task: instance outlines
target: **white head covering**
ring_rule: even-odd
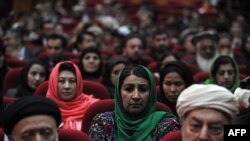
[[[182,91],[178,98],[176,107],[177,111],[178,114],[181,119],[186,116],[187,113],[193,110],[203,108],[208,108],[215,109],[221,111],[225,113],[230,117],[230,121],[234,120],[238,112],[238,103],[232,92],[223,87],[213,84],[203,85],[205,84],[194,84]]]

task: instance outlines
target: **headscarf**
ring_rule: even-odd
[[[31,67],[36,64],[43,66],[43,67],[45,71],[45,80],[48,80],[49,74],[49,69],[39,60],[36,59],[29,61],[23,68],[21,72],[20,81],[21,82],[23,83],[19,83],[18,87],[17,88],[17,92],[16,97],[29,96],[34,94],[35,90],[36,89],[31,88],[28,84],[28,74]]]
[[[240,80],[239,75],[238,66],[236,62],[232,57],[226,55],[222,55],[218,57],[217,57],[214,62],[211,68],[210,73],[210,78],[205,81],[206,84],[216,84],[216,74],[215,70],[217,69],[217,70],[219,69],[218,66],[214,65],[217,64],[220,66],[222,64],[218,64],[218,61],[223,58],[227,58],[231,60],[234,63],[232,64],[235,72],[234,83],[230,89],[229,89],[232,93],[234,92],[236,88],[240,87]]]
[[[116,57],[118,58],[113,58],[105,64],[104,72],[106,72],[103,75],[102,83],[108,88],[113,98],[114,96],[114,87],[116,87],[112,84],[111,79],[111,74],[113,69],[115,65],[119,64],[123,64],[128,65],[129,63],[127,59],[122,57]]]
[[[165,75],[171,72],[175,72],[179,74],[183,80],[185,84],[185,88],[186,88],[193,84],[193,79],[192,74],[186,64],[183,63],[179,61],[175,61],[177,62],[172,62],[166,65],[162,70],[160,76],[160,100],[171,108],[171,109],[176,115],[176,108],[175,110],[176,103],[172,103],[167,99],[166,98],[164,93],[163,88],[164,79]]]
[[[175,117],[173,115],[165,112],[156,112],[156,83],[152,74],[147,68],[139,65],[138,66],[143,68],[149,76],[149,80],[150,90],[148,99],[147,104],[143,113],[136,119],[133,118],[128,115],[124,109],[120,91],[121,88],[120,83],[121,76],[123,75],[124,69],[123,70],[120,74],[116,82],[114,99],[115,101],[115,127],[117,128],[115,134],[115,140],[123,141],[132,140],[142,141],[151,139],[151,133],[156,126],[159,121],[165,116],[171,117]]]
[[[88,80],[98,80],[102,74],[103,72],[103,63],[101,54],[99,50],[95,47],[91,47],[84,49],[81,53],[79,59],[79,63],[78,61],[80,71],[83,78],[81,79]],[[91,72],[91,73],[86,71],[85,67],[83,65],[82,60],[85,56],[88,53],[93,53],[97,54],[97,55],[100,59],[101,60],[98,70],[95,72]]]
[[[184,90],[179,96],[177,102],[176,108],[178,114],[181,119],[185,118],[185,117],[189,112],[193,110],[205,108],[214,109],[222,112],[226,114],[231,119],[228,119],[232,122],[235,118],[238,112],[238,103],[232,92],[225,88],[224,87],[213,84],[203,85],[205,84],[194,84]]]
[[[86,110],[90,105],[98,100],[93,97],[93,95],[87,95],[83,93],[82,94],[83,88],[83,82],[81,74],[78,68],[75,64],[70,61],[66,61],[56,64],[56,65],[53,69],[50,75],[48,86],[47,97],[53,100],[59,107],[61,111],[62,115],[62,120],[64,123],[63,128],[70,128],[76,129],[77,127],[72,127],[72,125],[74,126],[75,122],[81,121],[83,117]],[[61,100],[58,96],[58,86],[59,70],[60,66],[65,63],[69,63],[72,64],[75,70],[76,82],[76,96],[73,100],[69,101],[65,101]]]

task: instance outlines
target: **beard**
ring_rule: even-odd
[[[199,67],[202,71],[210,71],[211,66],[215,59],[218,55],[217,53],[214,55],[215,56],[209,59],[206,59],[202,57],[198,52],[196,55],[196,60]]]

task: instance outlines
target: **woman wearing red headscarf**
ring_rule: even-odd
[[[93,95],[87,95],[83,93],[82,94],[83,87],[83,83],[81,74],[77,66],[73,63],[69,61],[64,61],[66,62],[61,62],[56,65],[53,69],[50,75],[47,94],[47,97],[53,100],[59,107],[61,111],[62,115],[62,128],[67,129],[81,130],[82,120],[85,112],[88,107],[99,99],[94,98]]]

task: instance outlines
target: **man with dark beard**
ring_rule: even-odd
[[[149,55],[151,57],[156,61],[160,61],[160,59],[164,56],[165,52],[167,52],[171,51],[170,44],[170,35],[164,30],[158,30],[154,32],[152,39],[152,43],[153,43],[149,50],[147,51],[147,55]]]
[[[127,57],[130,62],[130,63],[134,64],[138,64],[146,66],[154,60],[150,57],[146,55],[144,55],[144,53],[146,46],[146,41],[142,35],[135,33],[131,33],[133,34],[130,34],[124,38],[123,42],[121,47],[123,48],[122,56]]]

